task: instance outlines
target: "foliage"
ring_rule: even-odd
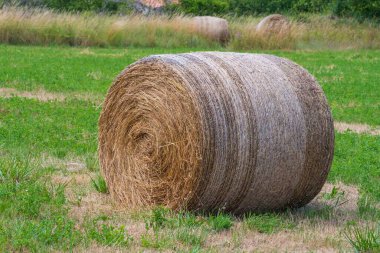
[[[230,5],[228,0],[181,0],[179,10],[185,13],[190,14],[203,16],[208,15],[219,15],[227,13],[229,9],[229,5]]]
[[[380,1],[366,0],[334,0],[332,7],[332,13],[338,16],[347,16],[357,18],[358,20],[371,19],[375,19],[380,21]]]
[[[2,0],[0,3],[0,7],[3,5],[14,5],[30,7],[46,7],[55,10],[61,11],[82,12],[90,12],[88,11],[97,12],[104,12],[111,13],[122,12],[127,13],[132,11],[132,6],[133,0],[116,1],[104,0],[15,0]]]
[[[251,0],[181,0],[179,5],[172,4],[168,4],[165,9],[166,13],[178,12],[195,15],[216,15],[218,16],[227,14],[234,15],[260,15],[276,13],[280,13],[289,14],[297,16],[303,13],[326,13],[338,16],[353,17],[359,20],[370,19],[380,20],[380,1],[366,0],[275,0],[271,1]],[[15,4],[20,6],[35,7],[46,7],[51,9],[60,11],[81,12],[124,13],[130,13],[134,11],[134,4],[135,0],[123,0],[119,1],[113,0],[0,0],[0,7],[4,5]]]
[[[188,0],[183,0],[180,5],[183,12],[198,15],[222,15],[228,13],[234,15],[259,15],[277,13],[289,14],[297,16],[301,13],[327,13],[339,16],[353,17],[360,20],[367,19],[380,19],[380,1],[364,0],[365,1],[357,0],[276,0],[272,1],[250,0],[198,0],[194,1]]]
[[[231,11],[237,14],[238,15],[256,15],[260,14],[283,13],[288,11],[286,10],[290,10],[292,6],[292,0],[280,0],[270,1],[250,0],[230,0]]]

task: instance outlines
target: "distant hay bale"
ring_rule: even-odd
[[[195,30],[202,34],[203,34],[211,39],[219,42],[224,43],[228,42],[229,38],[229,34],[228,21],[224,19],[216,17],[208,16],[198,16],[193,18],[193,22],[195,27]]]
[[[332,118],[326,99],[321,88],[313,77],[304,69],[289,60],[270,55],[210,52],[170,55],[158,55],[145,58],[127,67],[118,77],[108,92],[99,121],[99,156],[101,167],[111,194],[115,200],[130,208],[137,208],[161,205],[176,209],[211,211],[222,210],[238,214],[250,211],[267,211],[303,206],[316,196],[324,184],[332,161],[334,145],[334,134]]]
[[[286,34],[291,31],[290,30],[290,23],[289,21],[285,16],[277,14],[273,14],[266,17],[260,21],[256,28],[257,32],[272,35]]]

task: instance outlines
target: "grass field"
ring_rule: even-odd
[[[133,48],[119,49],[9,46],[0,44],[0,251],[49,251],[53,250],[96,251],[140,251],[145,249],[202,252],[269,250],[291,251],[302,250],[313,252],[317,250],[350,251],[355,247],[359,250],[368,249],[380,250],[379,232],[376,227],[380,219],[380,136],[350,131],[336,133],[336,150],[328,185],[315,201],[307,207],[278,214],[248,215],[244,217],[234,217],[221,213],[214,216],[185,213],[174,213],[160,207],[139,212],[118,210],[110,200],[99,174],[99,166],[97,162],[97,123],[103,99],[113,79],[124,67],[142,57],[153,54],[198,51],[202,48],[164,49],[159,48],[145,49]],[[332,109],[335,121],[365,125],[376,130],[380,125],[380,50],[375,50],[355,51],[269,51],[265,52],[291,59],[308,69],[322,85]]]
[[[94,13],[55,12],[47,9],[28,9],[8,7],[0,9],[0,43],[22,45],[55,45],[111,47],[158,47],[162,48],[199,47],[212,49],[223,47],[231,50],[254,49],[312,49],[333,49],[337,50],[348,49],[380,49],[380,35],[379,24],[373,21],[359,22],[354,19],[346,18],[332,19],[329,15],[313,14],[294,16],[289,16],[291,26],[280,33],[272,34],[257,32],[256,25],[265,17],[249,16],[237,17],[235,15],[223,17],[228,21],[230,38],[228,42],[222,45],[215,36],[210,36],[210,32],[199,30],[192,20],[191,16],[176,15],[172,16],[162,15],[153,15],[149,16],[137,15],[122,16],[118,15],[98,15]]]

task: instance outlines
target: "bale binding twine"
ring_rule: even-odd
[[[332,117],[323,92],[317,82],[305,69],[286,59],[270,55],[210,52],[170,55],[157,55],[144,58],[126,68],[118,77],[108,92],[99,121],[99,156],[102,170],[113,198],[127,207],[136,208],[164,205],[170,208],[204,211],[222,210],[236,214],[252,211],[270,211],[303,206],[315,197],[323,186],[332,162],[334,143],[334,135]]]

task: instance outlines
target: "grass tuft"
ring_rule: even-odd
[[[90,171],[94,172],[99,171],[99,163],[98,159],[96,155],[89,155],[85,157],[85,160],[86,168]]]
[[[126,247],[130,246],[130,245],[133,240],[133,238],[129,235],[128,235],[127,231],[124,226],[116,227],[111,225],[105,224],[97,225],[95,221],[93,225],[89,230],[88,233],[88,237],[92,240],[94,240],[100,244],[103,245],[107,246]]]
[[[168,225],[171,221],[169,217],[171,211],[165,207],[159,206],[160,207],[155,207],[152,211],[152,215],[147,219],[145,221],[146,230],[148,230],[151,228],[156,232],[160,229]]]
[[[231,228],[233,226],[233,222],[232,218],[229,214],[225,214],[221,212],[218,213],[218,214],[214,216],[212,215],[209,217],[208,222],[212,229],[218,232],[223,230],[227,230]]]
[[[338,187],[334,186],[333,187],[331,191],[332,192],[325,193],[323,194],[323,198],[326,200],[334,200],[339,199],[343,197],[344,197],[344,192],[339,189]]]
[[[357,252],[380,252],[380,222],[377,227],[372,227],[368,225],[366,227],[362,228],[356,225],[351,225],[346,228],[344,232],[344,234],[346,238],[352,246]]]
[[[362,219],[371,220],[380,220],[380,213],[379,202],[374,201],[373,198],[368,197],[370,196],[363,195],[359,200],[358,204],[358,208],[359,214]]]
[[[157,232],[152,235],[147,233],[142,235],[141,238],[141,246],[145,248],[161,249],[165,249],[170,248],[173,246],[173,242],[171,237],[164,235],[162,235]]]
[[[159,206],[152,209],[151,213],[145,220],[146,230],[152,229],[153,231],[157,231],[163,228],[169,228],[173,229],[182,228],[196,228],[200,227],[205,223],[206,219],[201,216],[197,216],[190,212],[180,212],[176,213],[167,208]]]
[[[203,245],[206,238],[206,232],[205,232],[201,230],[197,230],[193,228],[183,228],[176,232],[176,239],[186,245],[189,246],[196,248],[199,248]]]
[[[281,216],[277,214],[271,214],[267,213],[269,214],[251,214],[247,215],[244,219],[244,222],[248,229],[257,231],[261,233],[270,234],[278,232],[282,230],[289,229],[295,227],[295,224],[287,220],[286,220]]]
[[[109,193],[108,188],[106,182],[102,176],[101,175],[97,175],[95,179],[91,178],[92,184],[95,189],[100,193]]]

